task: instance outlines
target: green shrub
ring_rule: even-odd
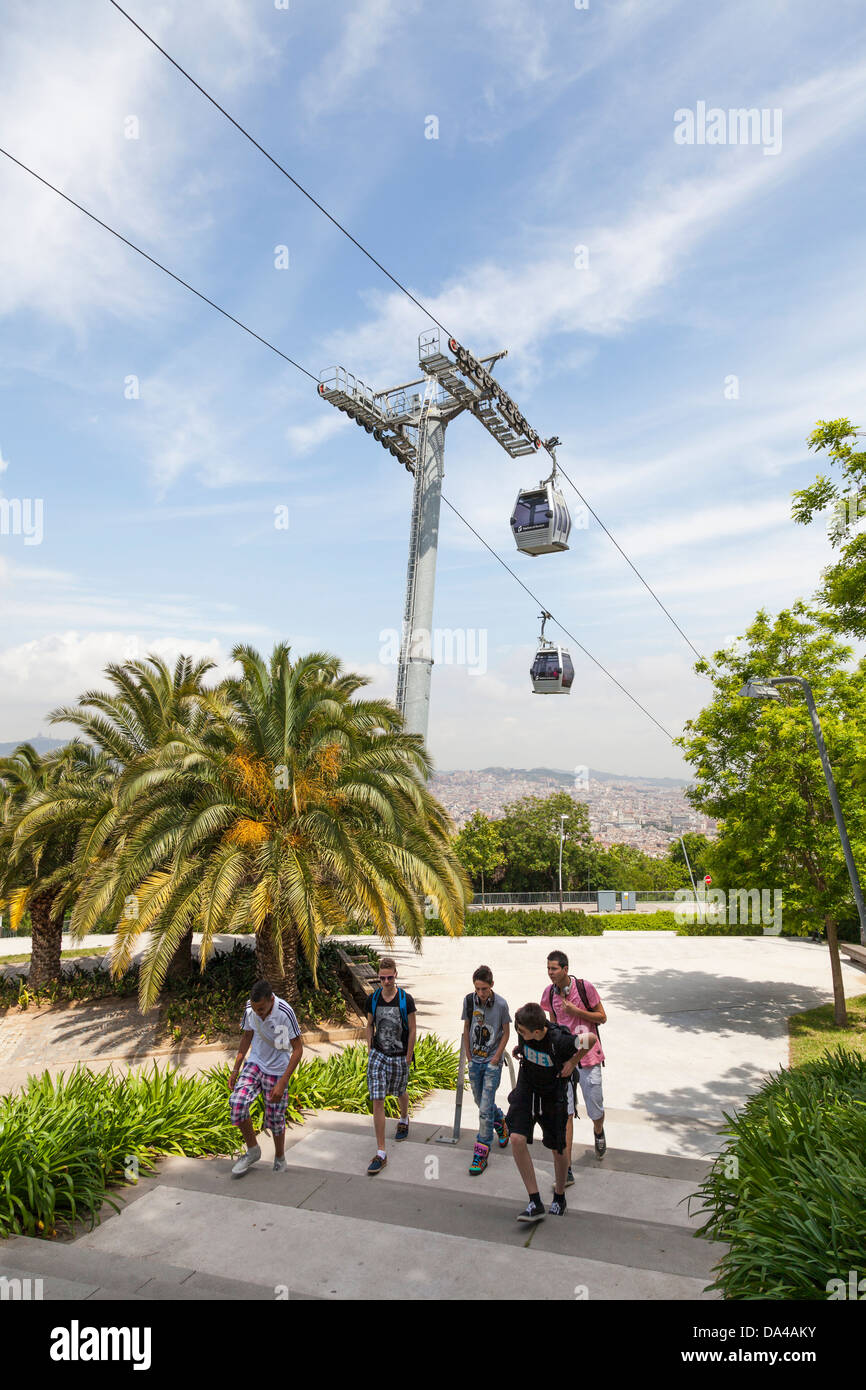
[[[196,968],[188,979],[167,982],[161,997],[161,1024],[173,1038],[204,1038],[206,1042],[239,1031],[243,1007],[258,973],[255,952],[245,943],[236,942],[232,951],[211,956],[203,975]],[[80,967],[31,993],[23,980],[0,977],[0,1007],[38,1003],[64,1003],[73,1000],[96,1000],[108,997],[138,997],[139,967],[135,964],[116,980],[106,971],[89,972]],[[311,1024],[326,1020],[343,1024],[349,1016],[338,973],[337,945],[326,940],[321,947],[318,966],[318,986],[314,988],[311,970],[303,957],[299,958],[298,971],[299,999],[295,1009],[301,1023]]]
[[[618,913],[614,914],[586,914],[580,911],[566,910],[562,913],[540,909],[513,912],[500,908],[472,911],[465,916],[464,936],[543,936],[552,937],[572,935],[599,936],[606,930],[674,930],[678,928],[673,911],[665,910],[643,914]],[[425,924],[425,935],[442,936],[447,933],[437,918]]]
[[[227,1065],[191,1077],[155,1064],[148,1072],[94,1073],[80,1066],[69,1077],[30,1077],[24,1091],[0,1098],[0,1237],[18,1234],[51,1236],[82,1217],[94,1224],[104,1201],[116,1211],[120,1206],[107,1192],[112,1184],[123,1183],[133,1158],[142,1174],[153,1170],[156,1157],[169,1153],[191,1156],[230,1154],[239,1147],[238,1131],[229,1122]],[[303,1110],[324,1108],[366,1114],[371,1108],[366,1086],[367,1047],[356,1044],[325,1060],[302,1061],[288,1083],[287,1122],[303,1123]],[[416,1103],[432,1088],[456,1088],[458,1057],[455,1048],[431,1034],[418,1040],[409,1081],[409,1102]],[[264,1117],[261,1098],[251,1106],[251,1119],[258,1129]],[[385,1112],[397,1114],[397,1101],[390,1097]]]
[[[849,1269],[862,1270],[866,1239],[866,1058],[841,1047],[814,1061],[772,1076],[736,1115],[726,1117],[729,1140],[697,1194],[701,1213],[709,1213],[700,1234],[730,1245],[718,1266],[712,1286],[730,1299],[826,1299],[830,1279],[847,1280]]]

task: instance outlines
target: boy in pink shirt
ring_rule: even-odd
[[[551,1020],[575,1034],[586,1031],[595,1036],[594,1045],[581,1056],[577,1074],[589,1117],[593,1120],[595,1149],[598,1158],[602,1158],[606,1150],[602,1072],[604,1056],[598,1036],[598,1026],[606,1021],[606,1015],[597,991],[589,981],[577,979],[568,975],[568,959],[564,952],[555,950],[547,957],[547,967],[550,983],[542,994],[541,1005],[547,1012]],[[566,1138],[569,1166],[566,1185],[571,1185],[574,1180],[571,1165],[571,1152],[576,1095],[571,1085],[568,1089],[569,1114]]]

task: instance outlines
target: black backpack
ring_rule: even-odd
[[[576,977],[571,977],[575,984],[583,1007],[588,1012],[594,1011],[588,1000],[588,996],[585,987],[585,981]],[[587,1030],[593,1032],[597,1039],[600,1046],[601,1043],[600,1036],[600,1024],[587,1025]],[[553,1006],[554,988],[551,984],[550,1007],[550,1012],[555,1013]]]

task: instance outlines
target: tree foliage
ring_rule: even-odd
[[[866,661],[850,666],[851,650],[837,642],[820,615],[799,601],[773,620],[762,609],[739,643],[696,665],[696,671],[711,677],[715,695],[678,741],[695,770],[695,786],[686,793],[696,807],[720,820],[720,835],[711,855],[718,888],[782,890],[784,930],[825,927],[832,948],[839,922],[854,926],[857,918],[847,869],[805,700],[798,686],[779,687],[779,700],[761,700],[739,696],[746,680],[783,674],[804,677],[812,687],[856,862],[862,870],[866,859],[866,806],[852,790],[866,759]],[[837,1007],[842,986],[837,953],[830,949]]]
[[[818,474],[812,486],[796,491],[793,496],[793,517],[798,523],[808,524],[816,514],[831,513],[828,531],[833,547],[839,551],[839,559],[823,572],[823,585],[815,597],[828,610],[828,623],[838,631],[860,637],[866,636],[866,529],[861,524],[866,517],[866,452],[856,450],[853,443],[862,432],[846,418],[818,422],[808,441],[810,449],[827,452],[831,463],[841,468],[841,481],[838,485],[829,474]]]

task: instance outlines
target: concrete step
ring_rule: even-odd
[[[576,1183],[567,1192],[570,1210],[659,1222],[666,1225],[695,1228],[698,1222],[686,1212],[686,1200],[695,1192],[695,1181],[616,1170],[594,1160],[592,1165],[581,1163],[576,1171]],[[523,1197],[524,1188],[509,1150],[493,1149],[487,1171],[479,1178],[468,1174],[468,1151],[441,1146],[403,1143],[389,1145],[389,1163],[376,1180],[385,1185],[397,1180],[430,1192],[440,1187],[466,1194],[477,1194],[482,1187],[485,1195],[509,1199],[517,1205]],[[371,1136],[314,1128],[286,1151],[290,1167],[302,1166],[325,1173],[363,1174],[376,1149]],[[553,1191],[554,1168],[546,1152],[537,1141],[531,1151],[541,1193]]]
[[[260,1286],[199,1271],[191,1267],[180,1267],[149,1255],[147,1259],[124,1252],[97,1252],[84,1246],[81,1241],[67,1243],[12,1236],[0,1246],[0,1276],[8,1279],[25,1278],[42,1281],[42,1298],[47,1301],[71,1299],[98,1301],[116,1299],[187,1301],[228,1300],[272,1297],[271,1293]]]
[[[646,1115],[641,1112],[609,1110],[607,1114],[607,1151],[602,1161],[604,1168],[646,1173],[650,1175],[681,1178],[699,1183],[709,1170],[711,1160],[720,1146],[720,1137],[713,1131],[694,1130],[708,1146],[702,1158],[687,1156],[679,1151],[692,1147],[681,1142],[682,1130],[674,1132],[672,1144],[665,1141],[669,1131],[665,1123],[655,1130],[650,1129]],[[308,1125],[321,1129],[335,1129],[372,1136],[371,1116],[328,1111],[307,1113]],[[424,1108],[411,1114],[410,1141],[427,1144],[452,1135],[452,1122],[441,1124]],[[592,1129],[588,1121],[578,1121],[573,1148],[575,1164],[598,1165],[593,1143],[589,1139]],[[464,1118],[473,1122],[463,1124],[457,1148],[473,1150],[476,1131],[474,1110],[464,1107]],[[291,1131],[290,1144],[298,1142],[309,1131],[306,1127]],[[397,1121],[388,1119],[386,1132],[392,1140]],[[649,1139],[649,1149],[639,1148],[639,1141]],[[453,1121],[453,1091],[451,1104]]]
[[[193,1160],[175,1157],[160,1164],[160,1184],[222,1196],[247,1198],[273,1205],[294,1207],[371,1220],[384,1224],[470,1237],[474,1240],[519,1248],[526,1244],[528,1230],[514,1219],[526,1202],[522,1191],[498,1198],[485,1188],[489,1170],[468,1193],[454,1190],[432,1180],[423,1191],[397,1171],[385,1182],[384,1173],[373,1179],[362,1173],[324,1172],[300,1165],[290,1167],[286,1173],[275,1176],[264,1162],[239,1181],[231,1178],[229,1160]],[[565,1220],[547,1219],[532,1236],[532,1247],[569,1255],[590,1251],[617,1265],[700,1277],[707,1285],[724,1247],[694,1237],[693,1230],[656,1220],[617,1216],[579,1209],[572,1201],[577,1185],[566,1192],[570,1205]],[[469,1152],[461,1155],[468,1168]]]
[[[504,1237],[498,1241],[448,1233],[416,1222],[406,1225],[375,1219],[375,1207],[363,1218],[251,1198],[253,1172],[241,1181],[226,1178],[223,1194],[165,1184],[154,1187],[75,1245],[104,1255],[119,1252],[145,1261],[157,1253],[162,1261],[223,1278],[236,1278],[268,1288],[270,1298],[315,1297],[343,1299],[500,1299],[518,1294],[523,1299],[700,1299],[707,1280],[687,1274],[625,1265],[598,1258],[599,1244],[586,1255],[578,1217],[571,1218],[572,1247],[569,1253],[534,1247],[542,1233],[514,1222],[515,1202],[509,1203],[511,1220],[499,1224]],[[419,1217],[439,1217],[438,1191],[428,1182],[423,1188],[408,1183]],[[305,1168],[299,1177],[310,1185],[309,1199],[335,1177]],[[369,1201],[382,1204],[393,1189],[379,1179],[366,1179]],[[259,1173],[255,1176],[269,1180],[274,1195],[287,1174]],[[359,1193],[359,1179],[344,1178],[344,1188]],[[551,1232],[553,1245],[567,1236]],[[491,1210],[481,1198],[481,1215]],[[478,1199],[464,1208],[475,1213]],[[544,1225],[553,1226],[559,1219],[550,1217]]]

